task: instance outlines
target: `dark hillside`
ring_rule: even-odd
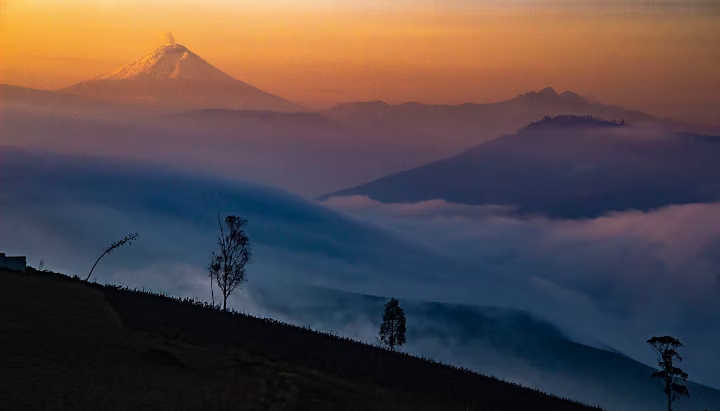
[[[62,275],[29,270],[28,274],[0,273],[0,367],[0,409],[23,410],[27,409],[120,410],[128,409],[189,410],[200,409],[385,410],[451,410],[458,409],[485,410],[585,410],[596,409],[473,373],[403,354],[391,353],[375,347],[298,327],[235,313],[222,313],[201,302],[177,299],[110,286],[89,285]]]

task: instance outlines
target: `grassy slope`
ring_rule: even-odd
[[[232,315],[162,297],[82,283],[60,275],[32,272],[28,274],[0,273],[0,409],[17,410],[33,409],[114,410],[136,409],[167,410],[465,410],[468,403],[471,410],[586,410],[590,408],[478,375],[307,330],[240,315]]]

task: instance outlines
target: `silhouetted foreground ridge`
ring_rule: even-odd
[[[163,384],[154,377],[161,377],[171,370],[174,378],[180,378],[167,400],[169,404],[198,390],[195,385],[197,379],[213,378],[202,373],[222,374],[219,380],[230,385],[214,384],[218,397],[231,396],[242,403],[218,407],[216,395],[206,395],[200,400],[183,400],[184,408],[155,407],[163,409],[207,409],[208,401],[216,409],[264,409],[269,403],[280,404],[278,409],[300,409],[487,410],[519,411],[536,410],[600,410],[585,405],[427,359],[385,350],[363,343],[306,328],[234,312],[225,313],[208,303],[195,299],[174,297],[112,285],[90,284],[61,275],[29,269],[27,274],[0,273],[0,298],[8,303],[16,295],[27,292],[35,297],[35,302],[21,307],[27,311],[38,310],[44,314],[51,308],[58,316],[54,324],[69,335],[74,335],[73,327],[97,315],[86,308],[75,313],[71,312],[78,303],[77,294],[92,296],[99,294],[96,310],[112,313],[109,317],[121,319],[122,327],[112,333],[133,334],[129,337],[112,336],[110,346],[121,345],[127,340],[133,341],[130,348],[123,347],[121,356],[133,350],[139,351],[135,357],[153,384]],[[236,379],[263,385],[266,394],[251,393],[239,383],[228,384]],[[79,346],[74,350],[89,351],[107,349],[107,345],[89,342],[87,347]],[[3,310],[1,327],[21,319]],[[135,347],[138,340],[136,332],[146,336],[139,340],[157,342],[141,347]],[[72,357],[74,348],[70,345],[62,349],[65,356]],[[122,380],[112,383],[112,391],[122,391]],[[157,387],[154,399],[163,399],[163,387]],[[101,357],[111,362],[113,353],[103,352]],[[97,381],[88,390],[101,390],[102,384]],[[91,332],[103,332],[108,329],[93,325]],[[55,301],[57,307],[42,307],[49,300]],[[53,299],[42,298],[43,293],[53,293]],[[14,379],[11,384],[25,384],[22,380]],[[42,366],[33,375],[43,374]],[[83,362],[79,361],[75,365],[82,369]],[[281,391],[275,392],[267,387],[275,387]]]

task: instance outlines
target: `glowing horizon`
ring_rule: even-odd
[[[501,101],[522,93],[551,86],[559,91],[571,90],[595,100],[703,124],[720,125],[720,12],[720,7],[711,2],[612,1],[601,5],[585,0],[557,1],[541,7],[521,0],[472,2],[465,0],[438,2],[430,0],[385,2],[373,0],[358,4],[349,1],[309,0],[304,1],[272,0],[259,5],[249,1],[213,0],[204,4],[195,0],[116,1],[58,0],[11,0],[0,3],[0,83],[54,90],[113,71],[161,46],[165,32],[173,32],[176,40],[227,74],[267,91],[314,108],[326,107],[339,102],[379,100],[395,103],[410,101],[448,104]]]

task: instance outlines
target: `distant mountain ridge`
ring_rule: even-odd
[[[579,116],[565,115],[553,117],[547,116],[542,120],[528,124],[528,129],[534,128],[536,129],[556,127],[594,128],[605,127],[621,127],[625,125],[623,120],[618,121],[616,120],[607,121],[593,116]]]
[[[534,101],[538,100],[547,102],[550,101],[555,101],[564,102],[573,101],[579,103],[587,103],[589,100],[578,94],[569,90],[559,94],[553,87],[547,87],[537,92],[532,91],[519,95],[510,100],[513,101]]]
[[[668,205],[698,202],[712,202],[720,200],[720,137],[690,134],[667,133],[656,129],[639,129],[588,117],[561,116],[547,119],[527,127],[517,133],[501,137],[471,148],[456,156],[378,179],[372,182],[325,195],[321,199],[337,196],[362,195],[385,203],[410,203],[436,199],[471,205],[495,204],[516,206],[520,213],[540,214],[564,218],[596,217],[609,212],[633,209],[648,210]]]
[[[116,70],[59,90],[60,92],[88,97],[99,100],[139,103],[165,107],[174,110],[185,110],[213,108],[240,109],[244,110],[303,111],[301,106],[261,90],[251,85],[236,79],[218,69],[182,45],[173,44],[161,47],[149,54]]]
[[[233,124],[244,124],[241,122],[262,123],[280,126],[287,125],[295,127],[305,125],[332,127],[336,125],[318,113],[306,112],[293,112],[287,113],[270,111],[252,110],[207,109],[201,109],[199,110],[186,111],[170,114],[164,118],[181,121],[203,121],[203,126],[221,125],[226,122]]]
[[[593,105],[572,103],[579,98],[570,92],[558,93],[551,91],[527,93],[507,102],[483,105],[435,106],[412,103],[395,106],[381,102],[351,103],[332,115],[325,112],[280,111],[254,108],[236,109],[220,108],[224,98],[215,99],[212,87],[198,91],[201,98],[181,79],[147,80],[100,80],[102,87],[116,87],[119,95],[133,98],[108,101],[104,98],[0,85],[0,108],[3,119],[4,142],[26,146],[40,144],[43,148],[54,147],[64,152],[71,146],[84,151],[130,155],[145,158],[150,154],[140,148],[149,143],[172,145],[173,161],[189,162],[198,166],[213,157],[212,165],[201,165],[218,171],[218,160],[235,173],[312,197],[347,188],[453,156],[479,144],[510,134],[555,112],[562,114],[574,112],[607,119],[624,120],[631,126],[636,123],[625,109],[610,110],[608,115],[591,114]],[[115,71],[111,76],[146,75],[142,64]],[[154,96],[147,102],[135,98],[149,90],[168,99],[153,105]],[[222,82],[217,95],[221,97],[238,81]],[[172,75],[171,65],[165,64],[162,72],[165,77]],[[651,116],[643,115],[650,124],[664,126]],[[677,126],[683,132],[692,132],[694,128]],[[225,155],[232,152],[237,156],[233,162]],[[165,93],[165,86],[172,87],[174,91]],[[98,119],[109,120],[113,123],[101,123]]]
[[[79,96],[45,90],[28,88],[6,84],[0,84],[0,107],[7,107],[27,109],[40,109],[47,108],[58,109],[72,107],[79,109],[82,108],[112,107],[108,104]]]
[[[441,140],[443,144],[451,145],[458,151],[505,134],[513,133],[533,122],[541,120],[548,115],[552,117],[561,115],[592,116],[607,119],[623,120],[629,125],[659,125],[672,131],[701,132],[701,128],[684,122],[659,118],[636,110],[594,102],[572,91],[558,92],[550,87],[537,92],[532,91],[501,102],[491,103],[469,103],[453,105],[441,104],[426,104],[411,102],[394,105],[379,101],[348,103],[341,103],[321,113],[338,123],[371,133],[387,133],[398,136],[411,136],[415,139]]]

